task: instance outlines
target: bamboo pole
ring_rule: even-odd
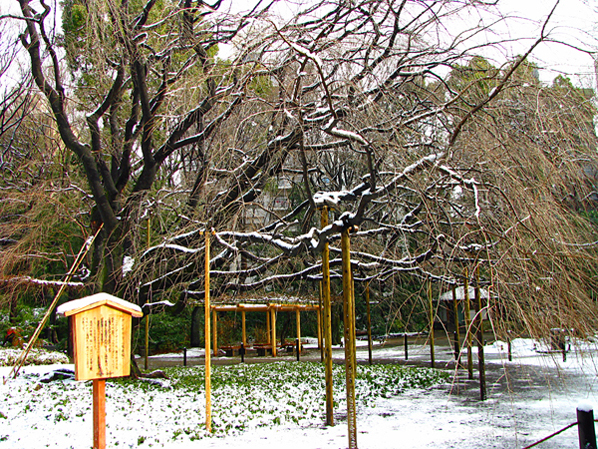
[[[316,311],[317,315],[316,317],[317,319],[317,333],[318,349],[320,349],[321,357],[321,363],[323,360],[323,354],[322,333],[322,328],[321,330],[322,325],[321,312],[322,309],[321,304]]]
[[[354,279],[351,269],[350,273],[351,277],[351,297],[352,295],[351,304],[351,321],[350,319],[351,326],[350,330],[352,338],[352,342],[353,366],[353,379],[356,379],[357,374],[356,371],[356,364],[357,366],[356,357],[356,305],[355,288]]]
[[[318,336],[318,349],[320,349],[321,361],[322,363],[324,360],[324,351],[322,338],[323,334],[323,327],[322,329],[323,324],[322,320],[323,298],[323,294],[322,283],[320,280],[319,284],[319,306],[317,312]]]
[[[322,280],[323,298],[324,314],[323,318],[324,324],[324,345],[325,380],[326,400],[326,425],[333,426],[334,424],[333,386],[332,363],[332,337],[331,314],[330,279],[329,256],[329,244],[325,242],[322,254]],[[328,209],[325,205],[322,210],[321,219],[321,228],[328,226]]]
[[[272,342],[271,344],[272,348],[272,357],[276,357],[277,353],[277,349],[276,328],[276,310],[273,306],[270,310],[271,312],[271,324],[272,334],[271,338]]]
[[[371,322],[370,299],[370,290],[369,286],[370,284],[369,281],[366,285],[366,290],[365,294],[366,298],[367,325],[368,339],[368,355],[369,365],[373,365],[372,352],[372,339]]]
[[[468,369],[468,378],[473,380],[473,369],[472,346],[472,331],[470,309],[469,286],[468,271],[469,270],[465,269],[464,278],[465,276],[464,284],[465,318],[467,345]]]
[[[351,269],[349,232],[347,228],[341,233],[343,291],[345,324],[344,328],[345,342],[345,360],[346,382],[347,410],[348,433],[349,449],[357,449],[357,443],[356,414],[355,391],[355,328],[353,284]]]
[[[210,313],[211,309],[210,298],[210,235],[206,229],[205,236],[205,302],[204,306],[205,322],[204,338],[205,342],[205,384],[206,406],[206,429],[208,432],[212,432],[211,425],[211,365],[210,342],[211,329],[210,326]]]
[[[93,243],[103,228],[103,224],[101,224],[97,231],[92,237],[88,238],[80,250],[67,275],[64,282],[60,287],[52,302],[28,343],[26,350],[21,353],[21,355],[12,369],[8,377],[4,378],[3,384],[5,385],[11,377],[16,378],[26,359],[29,353],[47,322],[52,312],[56,306],[66,286],[78,268],[83,259],[87,254]]]
[[[434,368],[435,366],[435,341],[434,336],[435,338],[434,331],[434,310],[432,294],[432,283],[430,280],[428,283],[428,294],[429,316],[429,327],[430,325],[429,331],[430,347],[431,367]]]
[[[267,344],[271,344],[271,318],[270,307],[269,305],[266,315],[266,332]]]
[[[145,343],[144,366],[145,370],[149,370],[149,338],[150,314],[148,309],[148,312],[145,318]]]
[[[245,310],[242,310],[241,315],[242,313],[242,343],[244,348],[248,347],[247,346],[246,329],[246,314]]]

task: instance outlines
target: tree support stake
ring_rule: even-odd
[[[343,271],[342,269],[343,288],[344,312],[345,360],[346,382],[347,410],[348,432],[349,449],[357,449],[357,443],[355,385],[356,355],[355,354],[355,314],[353,284],[350,254],[350,248],[349,229],[344,229],[341,235],[342,259]]]
[[[331,315],[330,280],[329,257],[329,245],[326,241],[322,254],[322,283],[324,315],[323,316],[324,338],[325,387],[326,391],[326,425],[333,426],[334,424],[333,411],[333,386],[332,363],[332,338]],[[321,228],[328,226],[328,208],[323,206],[321,217]]]
[[[206,406],[206,429],[208,432],[212,432],[211,425],[211,364],[210,339],[211,331],[210,314],[211,310],[210,303],[210,236],[207,230],[205,232],[205,306],[205,329],[204,333],[205,347],[205,384]],[[216,333],[214,333],[214,339],[216,339]]]

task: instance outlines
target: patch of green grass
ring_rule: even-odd
[[[245,364],[213,367],[211,380],[212,384],[212,405],[213,429],[216,434],[224,434],[241,431],[247,426],[263,426],[283,424],[289,422],[298,424],[322,417],[325,412],[325,375],[323,365],[316,363],[279,362],[268,364]],[[393,397],[413,388],[427,388],[446,380],[449,375],[441,371],[395,365],[358,365],[356,371],[356,396],[359,407],[374,406],[377,399]],[[172,367],[165,370],[171,381],[173,390],[183,390],[202,396],[205,390],[205,372],[203,367]],[[345,408],[345,372],[343,366],[334,365],[333,372],[335,407]],[[142,388],[160,388],[147,385]]]

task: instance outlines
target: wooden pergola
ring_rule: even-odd
[[[248,348],[247,342],[246,325],[246,312],[265,312],[267,317],[267,343],[259,346],[263,349],[271,349],[273,357],[277,355],[276,332],[276,312],[295,312],[296,318],[297,338],[299,342],[299,352],[301,349],[301,329],[300,312],[315,311],[317,314],[317,330],[318,348],[322,348],[321,317],[321,308],[319,304],[310,304],[288,303],[284,304],[274,303],[268,303],[264,304],[231,304],[211,305],[212,319],[212,340],[213,354],[216,356],[218,352],[217,329],[217,312],[240,312],[242,319],[242,343],[244,348]]]

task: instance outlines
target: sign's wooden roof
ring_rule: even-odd
[[[135,317],[142,317],[143,313],[140,307],[132,303],[106,293],[99,293],[90,296],[68,302],[61,305],[57,308],[57,313],[68,317],[100,306],[105,305],[129,314]]]

